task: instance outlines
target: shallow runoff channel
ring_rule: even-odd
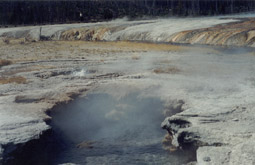
[[[90,94],[83,98],[79,98],[67,105],[57,107],[51,114],[53,119],[51,124],[57,138],[60,149],[54,158],[50,162],[54,164],[74,163],[75,164],[158,164],[180,164],[187,163],[195,159],[194,152],[180,150],[173,152],[163,149],[162,141],[166,132],[160,128],[160,123],[164,120],[163,109],[163,102],[157,98],[141,98],[138,93],[133,93],[121,98],[115,98],[110,95],[101,93]]]

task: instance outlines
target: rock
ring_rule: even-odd
[[[235,23],[231,23],[223,25],[213,26],[215,27],[186,31],[177,33],[171,36],[171,40],[170,41],[174,43],[198,44],[213,45],[234,46],[249,46],[254,47],[255,42],[254,37],[255,39],[254,26],[254,19],[249,19]]]
[[[225,147],[200,147],[197,151],[197,164],[200,165],[213,165],[224,164],[228,164],[229,162],[229,155],[231,152],[231,148]]]
[[[237,108],[234,112],[231,110],[232,113],[222,113],[218,115],[209,115],[207,112],[207,116],[197,113],[192,115],[187,112],[183,112],[168,118],[162,123],[162,127],[172,134],[174,138],[172,144],[183,148],[188,145],[198,147],[197,154],[197,158],[198,164],[206,164],[205,161],[209,164],[253,164],[254,160],[251,154],[255,152],[254,146],[252,141],[253,137],[250,133],[254,134],[255,130],[247,125],[252,123],[253,118],[245,118],[245,120],[233,119],[232,120],[232,116],[239,116],[248,115],[247,112],[244,112],[242,108]],[[251,111],[247,107],[246,111]],[[233,124],[233,120],[237,124]],[[210,161],[206,158],[210,157]],[[224,119],[224,124],[222,123]]]
[[[237,118],[235,118],[231,120],[235,121],[239,121],[239,119]]]
[[[230,159],[229,164],[233,165],[238,164],[255,164],[255,159],[253,155],[255,154],[255,145],[254,138],[244,141],[244,143],[238,145],[233,148],[232,147],[232,151],[230,155]]]
[[[210,157],[205,157],[202,159],[206,162],[210,162],[211,161]]]
[[[93,145],[96,143],[92,141],[84,141],[81,143],[76,145],[77,148],[87,148],[91,149],[95,147]]]

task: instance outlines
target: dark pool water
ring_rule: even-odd
[[[59,138],[58,139],[61,145],[61,149],[57,155],[52,159],[52,164],[61,164],[66,163],[100,165],[105,164],[113,165],[122,164],[175,164],[177,165],[189,162],[194,159],[194,155],[188,151],[182,151],[170,152],[163,149],[161,141],[166,133],[167,132],[161,129],[160,125],[164,118],[162,114],[163,106],[163,102],[155,98],[141,98],[138,93],[133,93],[121,98],[115,98],[107,94],[91,94],[84,98],[77,99],[68,105],[63,105],[54,110],[52,114],[53,120],[52,122],[53,130]]]

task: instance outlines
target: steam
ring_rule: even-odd
[[[79,71],[77,71],[73,72],[73,76],[78,77],[82,77],[86,75],[87,71],[84,67],[83,69],[82,69]]]
[[[122,17],[124,18],[119,18],[109,21],[109,23],[121,23],[129,21],[129,18],[127,17]]]
[[[94,94],[90,95],[85,99],[79,99],[70,104],[59,112],[54,117],[54,125],[62,130],[67,138],[75,143],[79,143],[83,141],[94,141],[117,140],[116,143],[121,142],[123,143],[125,140],[142,143],[146,142],[145,138],[151,139],[151,137],[155,137],[162,138],[164,132],[159,128],[160,124],[164,118],[162,114],[163,110],[163,104],[159,99],[151,98],[139,98],[136,92],[118,100],[107,94]]]
[[[53,115],[53,128],[55,131],[60,133],[60,137],[67,145],[62,153],[58,156],[60,160],[56,160],[56,164],[68,162],[77,163],[89,162],[87,164],[96,164],[94,162],[110,164],[124,164],[128,162],[132,164],[146,163],[149,162],[163,164],[167,164],[170,162],[174,162],[177,164],[187,163],[194,158],[193,151],[183,151],[170,154],[164,149],[161,142],[166,132],[159,127],[165,117],[163,114],[164,104],[160,99],[153,97],[144,97],[141,91],[137,91],[134,93],[129,93],[129,94],[119,98],[114,97],[108,94],[102,93],[90,94],[85,98],[78,99],[71,103],[55,111]]]

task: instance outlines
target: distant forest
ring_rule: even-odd
[[[0,26],[19,25],[53,24],[60,23],[87,22],[92,22],[109,20],[126,16],[131,19],[144,17],[145,16],[188,16],[211,15],[227,14],[234,13],[254,11],[255,7],[255,1],[239,0],[99,0],[71,1],[65,0],[66,1],[57,0],[26,1],[20,0],[0,0]]]

